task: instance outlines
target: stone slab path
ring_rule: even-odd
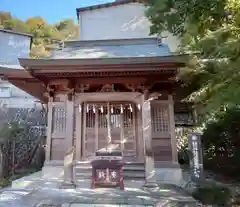
[[[180,194],[179,192],[172,188],[161,186],[158,190],[152,191],[144,190],[126,189],[125,191],[106,189],[99,189],[95,190],[85,189],[59,189],[41,188],[30,191],[20,190],[9,190],[3,191],[0,195],[0,207],[67,207],[80,207],[84,206],[88,207],[100,207],[104,206],[109,207],[129,207],[133,206],[146,207],[152,207],[157,205],[157,203],[166,203],[166,201],[170,201],[176,203],[175,201],[180,202],[186,204],[190,204],[187,206],[196,206],[196,204],[192,198]]]
[[[137,207],[133,205],[114,205],[98,204],[94,205],[96,204],[65,204],[60,207]],[[151,206],[139,205],[141,206],[137,206],[140,207],[153,207]]]
[[[167,206],[164,204],[170,203],[175,205],[180,203],[189,206],[197,207],[196,203],[194,199],[175,187],[168,185],[159,185],[159,189],[144,189],[141,182],[129,181],[125,183],[126,189],[123,191],[116,189],[97,189],[93,190],[88,188],[90,181],[86,180],[79,184],[80,187],[73,189],[61,189],[61,180],[54,180],[44,179],[38,176],[33,176],[14,182],[12,188],[0,190],[0,207],[84,207],[104,207],[102,206],[111,207],[140,207]]]

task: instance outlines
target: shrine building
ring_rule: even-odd
[[[1,68],[0,72],[8,81],[46,104],[48,109],[48,121],[45,165],[43,171],[54,170],[58,173],[63,168],[65,156],[70,149],[74,148],[74,164],[73,169],[75,182],[81,178],[81,173],[77,173],[81,166],[86,165],[93,159],[98,151],[104,150],[121,151],[123,161],[126,163],[126,174],[133,179],[144,179],[148,181],[179,184],[183,176],[178,162],[177,151],[177,142],[175,130],[178,123],[177,114],[187,114],[189,110],[186,104],[181,102],[182,98],[179,85],[176,80],[179,68],[184,67],[188,59],[188,55],[177,54],[177,39],[171,35],[164,39],[153,36],[149,36],[150,24],[144,14],[145,10],[144,5],[128,0],[76,9],[80,27],[80,40],[62,42],[58,49],[54,50],[51,57],[38,59],[24,58],[19,59],[20,65],[25,69],[19,70],[9,70]],[[138,165],[138,172],[134,171]]]

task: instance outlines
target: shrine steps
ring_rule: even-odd
[[[144,180],[145,178],[145,166],[143,162],[126,162],[124,166],[124,179],[127,180]],[[74,168],[74,172],[75,180],[87,179],[91,179],[92,173],[92,167],[90,163],[91,162],[77,162]]]

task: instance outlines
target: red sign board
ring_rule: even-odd
[[[123,178],[123,164],[121,161],[117,160],[94,160],[92,163],[92,188],[95,188],[96,186],[101,187],[120,187],[120,189],[124,189]]]
[[[118,169],[96,169],[96,181],[99,182],[108,182],[117,183],[120,179],[120,170]]]

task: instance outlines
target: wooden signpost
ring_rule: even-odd
[[[191,173],[191,177],[193,181],[197,181],[202,180],[204,176],[203,175],[203,159],[201,143],[201,134],[199,133],[192,133],[190,134],[188,139],[189,143],[189,148],[192,153],[192,158],[190,162]]]

